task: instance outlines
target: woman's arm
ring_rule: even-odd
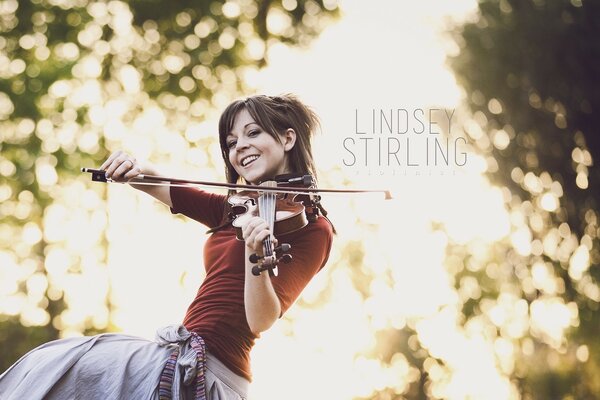
[[[252,332],[255,334],[265,331],[271,327],[279,317],[281,313],[281,305],[272,285],[270,277],[266,270],[258,276],[254,276],[251,271],[254,265],[249,260],[249,256],[252,254],[262,255],[262,242],[270,233],[266,222],[261,218],[255,217],[250,219],[242,228],[243,236],[246,244],[245,249],[245,274],[244,301],[247,321]]]
[[[141,165],[131,156],[121,151],[116,151],[101,165],[100,169],[106,171],[106,177],[118,182],[128,182],[140,174],[159,175],[153,167],[149,165]],[[146,185],[131,183],[129,184],[134,188],[149,194],[168,206],[171,207],[173,206],[170,193],[170,187],[167,185]]]
[[[246,224],[243,228],[243,234],[246,242],[245,303],[248,323],[255,333],[266,330],[290,307],[313,277],[324,267],[329,257],[333,238],[333,230],[329,221],[323,217],[318,218],[316,222],[310,223],[299,232],[286,236],[286,240],[294,245],[289,254],[293,255],[293,259],[279,270],[278,276],[273,279],[265,272],[258,277],[251,274],[251,269],[254,265],[247,260],[252,252],[262,256],[262,241],[268,233],[267,224],[260,218],[256,217],[256,222]]]

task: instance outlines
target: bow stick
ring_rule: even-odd
[[[309,195],[319,193],[357,194],[362,193],[380,193],[384,194],[386,200],[392,199],[391,193],[387,190],[371,190],[349,189],[326,189],[286,186],[268,187],[256,185],[226,183],[218,182],[212,182],[174,178],[143,174],[140,174],[131,180],[136,184],[160,185],[183,186],[216,187],[231,189],[243,189],[253,191],[301,194]],[[107,179],[104,170],[93,169],[89,168],[81,168],[81,172],[92,173],[92,181],[103,182],[116,182],[111,179]],[[304,184],[312,182],[312,176],[306,175],[298,178],[292,178],[288,183],[302,183]]]

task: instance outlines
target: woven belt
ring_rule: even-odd
[[[192,332],[190,338],[190,345],[196,354],[197,363],[196,366],[196,374],[194,382],[195,390],[195,395],[194,400],[207,400],[205,379],[206,371],[206,348],[203,338],[196,333]],[[172,389],[177,362],[180,351],[179,347],[172,352],[165,365],[161,374],[159,386],[159,400],[172,400]]]

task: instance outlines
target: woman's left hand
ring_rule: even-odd
[[[242,235],[248,249],[259,256],[263,256],[263,242],[270,234],[267,222],[261,217],[256,216],[248,219],[242,226]],[[273,242],[276,243],[276,238]]]

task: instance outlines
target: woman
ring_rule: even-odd
[[[266,221],[259,217],[248,218],[242,225],[243,241],[237,240],[235,231],[230,222],[230,208],[225,195],[213,194],[189,187],[150,186],[131,183],[132,186],[153,196],[171,208],[171,213],[181,213],[209,227],[212,234],[206,243],[204,251],[205,278],[187,312],[182,325],[164,328],[158,331],[156,342],[119,334],[104,334],[91,337],[63,339],[45,344],[27,354],[0,377],[0,399],[72,399],[144,399],[169,398],[246,399],[251,378],[250,351],[256,339],[285,313],[311,279],[326,263],[331,247],[333,227],[325,217],[319,217],[302,229],[282,236],[291,247],[292,262],[279,267],[277,277],[264,272],[257,276],[252,274],[251,254],[263,254],[263,241],[270,233]],[[219,138],[228,181],[255,185],[283,174],[315,175],[310,139],[318,123],[316,115],[292,95],[279,96],[256,96],[234,102],[226,108],[219,121]],[[107,177],[116,181],[129,181],[140,174],[157,175],[153,168],[140,166],[134,158],[122,152],[115,152],[101,166]]]

